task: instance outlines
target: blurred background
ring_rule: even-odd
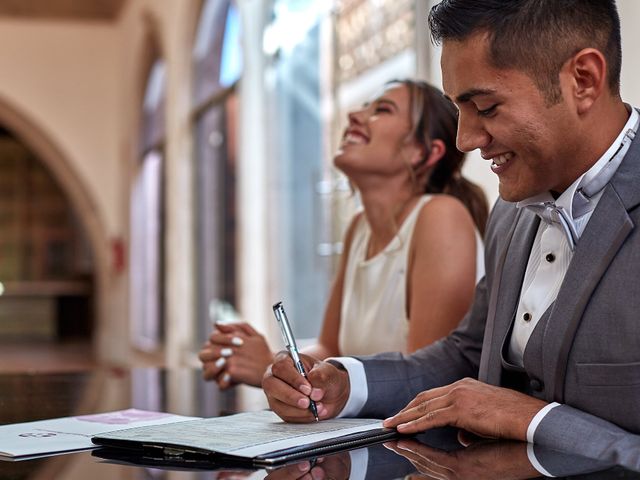
[[[439,50],[430,44],[426,21],[430,0],[0,0],[0,371],[70,369],[98,365],[198,366],[196,354],[211,330],[212,321],[245,320],[265,332],[274,346],[282,344],[270,309],[273,302],[284,300],[297,337],[311,340],[317,335],[346,224],[358,203],[345,179],[334,170],[331,160],[349,109],[373,96],[387,79],[418,76],[440,86]],[[623,99],[640,106],[640,58],[629,53],[640,39],[635,23],[640,17],[640,1],[618,1],[623,24]],[[466,164],[465,174],[483,186],[491,203],[497,198],[497,184],[486,163],[475,154]]]

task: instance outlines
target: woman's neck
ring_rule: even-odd
[[[383,250],[392,240],[397,235],[401,225],[412,210],[421,195],[408,192],[399,192],[391,190],[378,190],[374,192],[361,193],[361,198],[364,209],[364,214],[371,230],[371,234],[367,250],[366,259],[371,258]]]

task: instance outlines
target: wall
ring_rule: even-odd
[[[640,30],[637,23],[640,18],[640,3],[636,0],[618,0],[618,4],[622,28],[622,46],[623,54],[621,80],[621,92],[623,100],[637,107],[640,106],[640,58],[637,54],[637,47],[640,42]]]
[[[51,137],[67,157],[71,166],[95,198],[97,213],[102,219],[109,234],[118,234],[122,223],[114,206],[123,193],[118,170],[117,158],[118,86],[114,65],[118,54],[115,29],[107,24],[53,22],[41,21],[13,21],[0,21],[0,70],[3,78],[0,84],[0,94]]]
[[[124,193],[117,162],[118,84],[114,66],[118,53],[115,29],[108,24],[13,20],[0,22],[0,69],[3,73],[0,91],[3,108],[2,117],[10,120],[10,126],[52,169],[74,204],[85,227],[93,249],[95,268],[97,329],[95,338],[101,339],[101,331],[107,331],[106,321],[113,316],[110,306],[117,305],[120,279],[110,272],[110,240],[122,232],[122,220],[119,216],[117,206]],[[98,352],[102,357],[107,352],[117,358],[125,354],[126,346],[123,341],[108,349],[97,343]]]

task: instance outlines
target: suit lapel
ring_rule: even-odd
[[[503,267],[496,277],[495,285],[498,289],[495,313],[492,318],[487,318],[487,324],[483,349],[483,359],[480,370],[479,378],[489,384],[499,385],[501,374],[501,346],[513,320],[521,289],[513,287],[522,284],[532,244],[540,222],[539,217],[530,211],[523,211],[515,228],[511,242],[505,246],[507,250]]]
[[[633,229],[634,224],[627,211],[640,203],[640,169],[637,165],[640,161],[640,134],[639,134],[609,185],[605,189],[601,198],[578,244],[552,310],[544,333],[542,351],[542,360],[544,368],[544,380],[547,400],[563,402],[564,398],[564,387],[567,363],[571,347],[584,312],[595,288],[626,239]]]

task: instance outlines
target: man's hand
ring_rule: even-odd
[[[268,368],[263,379],[262,385],[272,410],[287,422],[304,423],[310,422],[315,420],[308,408],[310,398],[315,401],[320,419],[334,418],[344,407],[349,396],[350,386],[347,372],[342,370],[327,362],[322,362],[302,353],[300,357],[307,372],[308,381],[296,370],[290,357],[286,351],[277,354],[272,365]]]
[[[384,446],[409,460],[423,476],[442,480],[449,479],[501,479],[510,480],[534,478],[540,475],[528,460],[526,443],[518,442],[488,442],[475,444],[467,448],[451,452],[446,452],[429,447],[414,440],[401,440],[396,442],[386,442]]]
[[[388,428],[396,428],[399,432],[407,434],[421,432],[434,427],[453,426],[483,437],[511,439],[525,441],[527,429],[534,416],[545,406],[546,402],[509,389],[492,386],[472,379],[467,378],[446,386],[432,389],[420,393],[402,410],[394,416],[385,420],[383,425]]]

